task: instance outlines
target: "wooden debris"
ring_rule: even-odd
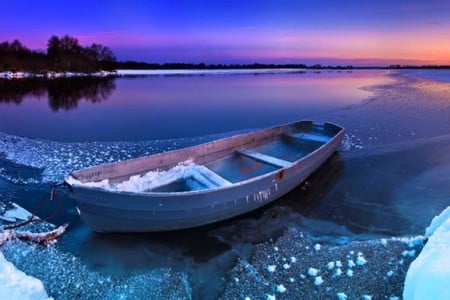
[[[15,240],[22,240],[44,245],[48,245],[54,243],[58,237],[64,233],[69,224],[64,224],[53,230],[48,232],[34,233],[29,231],[25,231],[9,230],[8,229],[4,230],[0,228],[0,246],[8,241]]]

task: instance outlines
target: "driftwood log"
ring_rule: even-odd
[[[44,245],[48,245],[54,243],[58,237],[64,233],[69,224],[64,224],[55,229],[51,231],[39,233],[35,233],[28,231],[19,231],[11,229],[4,229],[0,228],[0,246],[8,241],[15,240],[22,240],[30,242]]]

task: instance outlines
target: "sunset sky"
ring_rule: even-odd
[[[163,63],[168,62],[243,63],[283,63],[376,65],[403,64],[450,64],[450,0],[433,1],[384,1],[312,1],[295,0],[283,1],[171,1],[167,0],[137,1],[100,0],[94,1],[69,0],[45,1],[0,0],[0,41],[18,39],[31,49],[45,49],[48,38],[54,34],[60,36],[67,34],[77,37],[81,45],[100,43],[111,48],[119,60],[134,60]]]

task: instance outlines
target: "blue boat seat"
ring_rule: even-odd
[[[201,165],[196,165],[191,167],[191,169],[192,177],[201,184],[208,188],[214,188],[227,186],[232,185],[232,183],[218,174],[214,172],[206,167]]]

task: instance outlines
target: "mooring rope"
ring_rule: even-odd
[[[56,198],[57,202],[57,208],[49,215],[44,218],[35,218],[37,212],[41,207],[44,203],[47,198],[47,192],[40,198],[38,202],[33,209],[31,217],[27,220],[21,223],[11,225],[0,228],[4,230],[9,230],[18,228],[24,226],[33,222],[45,222],[55,217],[60,213],[62,205],[61,196],[57,192],[57,188],[62,187],[69,186],[64,182],[56,184],[51,186],[49,193],[50,194],[49,199],[51,201]]]

